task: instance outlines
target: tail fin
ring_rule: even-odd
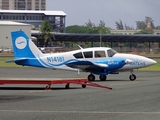
[[[19,59],[24,58],[36,58],[38,56],[42,56],[43,54],[36,46],[32,41],[24,32],[20,30],[21,31],[17,31],[11,32],[12,42],[14,53],[14,57]]]

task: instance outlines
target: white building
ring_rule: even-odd
[[[41,11],[31,10],[33,11],[29,10],[0,10],[0,21],[11,21],[24,23],[28,24],[32,24],[32,26],[38,29],[40,25],[41,25],[44,20],[48,20],[52,26],[53,27],[53,31],[56,32],[58,31],[64,33],[62,32],[66,32],[65,31],[66,14],[62,11]]]
[[[0,49],[12,48],[11,36],[11,32],[14,31],[19,30],[23,30],[30,38],[31,36],[31,25],[27,24],[14,22],[10,21],[0,21]]]
[[[141,31],[140,29],[138,30],[110,30],[111,34],[119,34],[128,35],[132,35]],[[155,35],[160,34],[160,30],[158,29],[153,29],[153,34]]]

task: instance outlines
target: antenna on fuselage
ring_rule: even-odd
[[[83,58],[85,59],[85,57],[83,52],[83,48],[79,45],[77,43],[78,46],[81,50]]]
[[[80,49],[84,49],[78,44],[77,44]]]
[[[83,52],[83,48],[78,44],[77,44],[79,48],[80,48],[82,53],[83,59],[85,59],[84,53]],[[78,76],[80,74],[80,70],[78,68]]]

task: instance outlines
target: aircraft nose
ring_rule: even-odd
[[[149,58],[143,58],[144,62],[145,60],[146,66],[150,66],[155,64],[158,63],[154,60]]]
[[[149,59],[147,61],[148,65],[153,65],[157,63],[155,60]]]

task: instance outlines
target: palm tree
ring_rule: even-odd
[[[45,22],[44,20],[42,24],[41,24],[39,37],[44,39],[44,47],[48,41],[49,42],[51,47],[52,45],[52,39],[56,40],[55,39],[55,36],[51,34],[52,30],[52,27],[49,21],[45,20]]]

